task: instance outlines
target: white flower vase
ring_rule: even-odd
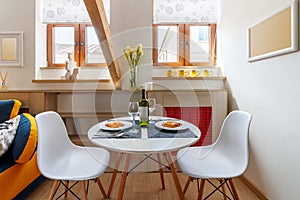
[[[130,85],[129,89],[134,90],[138,89],[137,88],[137,67],[132,67],[131,69],[130,67],[129,73],[130,71],[129,77]]]

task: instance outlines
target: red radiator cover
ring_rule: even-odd
[[[212,113],[212,108],[210,107],[164,107],[164,116],[169,117],[171,117],[184,120],[189,122],[197,126],[201,131],[201,136],[200,140],[193,146],[203,146],[210,145],[212,142],[212,129],[211,125]]]

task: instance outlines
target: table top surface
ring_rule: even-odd
[[[100,122],[91,127],[88,132],[88,137],[91,142],[96,145],[113,151],[131,153],[155,153],[168,152],[180,149],[191,145],[195,143],[200,139],[201,133],[198,127],[188,122],[180,120],[184,122],[188,129],[194,133],[196,137],[184,138],[180,137],[164,138],[148,138],[148,128],[142,128],[140,134],[143,136],[140,138],[104,138],[100,137],[94,138],[93,136],[99,131],[100,127]],[[123,120],[128,120],[132,119],[129,117],[124,117],[122,118],[115,118],[114,120],[122,121]],[[159,121],[171,119],[172,118],[160,117],[155,117]],[[179,133],[173,133],[176,134],[181,134]]]

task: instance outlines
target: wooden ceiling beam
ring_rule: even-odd
[[[102,0],[84,0],[84,2],[91,20],[100,43],[108,68],[113,82],[116,88],[117,89],[121,89],[120,78],[120,68],[115,54],[113,42],[111,38],[111,34],[110,29],[106,15],[104,7]]]

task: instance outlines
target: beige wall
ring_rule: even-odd
[[[231,107],[249,111],[253,116],[253,120],[250,132],[250,145],[251,149],[250,160],[250,164],[246,174],[270,199],[275,200],[287,199],[292,200],[299,199],[300,193],[298,181],[300,177],[300,162],[299,155],[300,149],[299,144],[300,136],[300,132],[298,127],[300,110],[299,106],[300,98],[300,81],[299,77],[300,69],[300,55],[299,51],[297,52],[251,63],[247,63],[247,28],[267,17],[284,7],[292,1],[288,0],[279,0],[275,1],[271,0],[255,0],[251,1],[245,0],[222,0],[222,21],[219,27],[219,49],[218,56],[220,65],[228,79],[232,94]]]
[[[24,68],[0,68],[1,71],[7,71],[9,72],[7,84],[8,88],[31,88],[31,81],[34,77],[35,55],[35,47],[34,49],[35,41],[35,13],[34,0],[23,1],[13,0],[8,1],[2,0],[0,3],[0,32],[20,31],[24,32]],[[26,79],[23,78],[26,77]]]

